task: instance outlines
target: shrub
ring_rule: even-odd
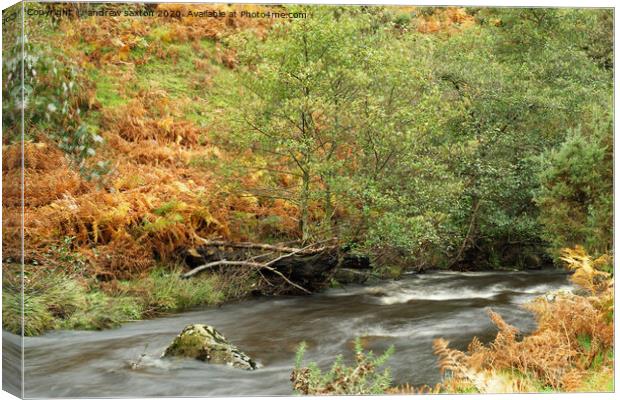
[[[347,366],[343,363],[342,356],[338,356],[330,371],[323,373],[315,363],[311,363],[306,367],[302,367],[303,358],[307,346],[302,342],[297,350],[295,367],[291,375],[294,390],[298,393],[308,395],[341,394],[385,394],[391,384],[391,375],[388,368],[379,373],[378,369],[394,354],[394,348],[390,347],[383,355],[377,357],[371,352],[365,353],[359,339],[355,341],[355,366]]]
[[[540,209],[539,221],[544,225],[544,238],[550,243],[551,251],[556,257],[562,248],[582,244],[591,255],[598,256],[610,251],[613,241],[613,140],[611,116],[605,114],[594,121],[591,127],[586,126],[571,132],[565,141],[556,149],[552,149],[541,156],[543,163],[540,175],[541,186],[535,199]]]
[[[23,112],[25,137],[30,139],[36,136],[35,132],[42,131],[48,134],[65,153],[67,153],[86,179],[97,178],[109,171],[109,161],[100,161],[93,166],[87,166],[86,160],[96,154],[95,150],[104,139],[82,122],[83,115],[90,107],[88,82],[78,64],[67,57],[60,56],[39,43],[33,43],[25,36],[19,35],[8,49],[3,62],[3,98],[3,126],[19,126]],[[20,140],[20,132],[11,129],[7,138],[8,142]]]

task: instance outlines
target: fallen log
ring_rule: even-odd
[[[215,262],[209,263],[195,269],[187,273],[182,275],[182,278],[186,279],[206,269],[224,265],[239,266],[247,266],[262,269],[266,269],[274,273],[282,278],[286,282],[292,286],[310,295],[312,292],[286,278],[283,274],[276,269],[263,264],[254,262],[234,261],[221,260]]]
[[[285,253],[264,262],[257,262],[256,259],[266,255],[264,254],[251,257],[245,260],[232,260],[222,259],[215,261],[208,262],[194,268],[188,272],[182,275],[182,278],[189,278],[203,271],[223,266],[231,266],[255,268],[260,270],[264,269],[278,276],[288,284],[305,293],[311,293],[311,291],[300,285],[294,282],[277,268],[278,264],[281,268],[289,265],[282,265],[282,261],[289,258],[300,255],[305,256],[313,256],[324,252],[338,250],[336,245],[316,247],[320,244],[337,240],[335,238],[311,244],[302,248],[293,248],[281,246],[258,244],[246,242],[242,243],[230,243],[219,241],[213,241],[201,240],[203,244],[211,246],[250,249],[267,250],[271,251],[267,255],[276,253]],[[287,272],[290,276],[292,272],[289,267]]]
[[[190,278],[204,271],[210,270],[216,272],[225,273],[245,270],[250,271],[257,271],[263,281],[267,286],[262,289],[267,291],[262,293],[284,293],[297,292],[310,293],[320,290],[329,284],[337,270],[341,267],[363,269],[369,269],[370,265],[367,257],[349,254],[348,249],[341,247],[336,238],[329,239],[298,248],[283,245],[263,244],[247,242],[236,243],[198,238],[201,245],[185,251],[185,262],[192,269],[184,274],[182,278]]]

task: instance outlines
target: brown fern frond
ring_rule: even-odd
[[[584,371],[573,369],[564,374],[561,379],[560,384],[563,390],[567,392],[574,392],[579,390],[582,385],[582,379],[586,373]]]
[[[447,371],[451,371],[453,376],[465,376],[467,368],[466,363],[466,355],[462,352],[448,347],[449,343],[448,341],[442,338],[438,338],[433,341],[433,348],[434,352],[439,358],[440,373],[444,373]]]
[[[594,260],[588,255],[582,246],[576,246],[572,249],[568,248],[562,249],[560,259],[564,261],[569,269],[574,271],[571,280],[576,284],[593,293],[603,290],[607,287],[607,282],[610,278],[610,274],[599,269],[610,263],[612,258],[608,255],[604,255]]]

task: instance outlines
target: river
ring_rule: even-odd
[[[403,279],[370,286],[351,286],[305,297],[260,298],[214,308],[195,310],[152,320],[128,323],[117,329],[102,331],[60,331],[25,339],[25,397],[112,397],[268,395],[291,395],[290,375],[297,345],[303,340],[309,344],[305,359],[327,368],[338,354],[345,354],[345,360],[351,360],[353,338],[362,337],[367,348],[380,353],[393,344],[397,351],[388,363],[396,383],[434,384],[441,379],[432,350],[432,339],[443,336],[455,347],[464,348],[474,335],[485,341],[492,340],[496,332],[486,313],[487,307],[499,312],[507,322],[527,333],[536,327],[531,314],[519,306],[549,290],[571,289],[567,274],[559,271],[532,272],[475,272],[469,273],[439,272],[406,275]],[[213,325],[233,343],[264,366],[258,371],[245,371],[188,360],[159,360],[158,356],[177,333],[189,323],[203,323]],[[11,343],[19,343],[19,337],[4,332],[5,363],[12,361]],[[143,368],[133,370],[127,366],[144,352],[148,355],[142,360]]]

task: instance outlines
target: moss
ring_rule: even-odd
[[[341,288],[344,286],[337,280],[332,278],[330,281],[329,286],[331,288]]]
[[[166,351],[166,356],[177,356],[200,359],[204,361],[207,355],[203,347],[204,337],[203,337],[197,333],[193,334],[184,334],[177,338]]]
[[[402,275],[404,271],[404,267],[396,265],[386,265],[375,269],[374,273],[380,278],[387,279],[399,279]]]

